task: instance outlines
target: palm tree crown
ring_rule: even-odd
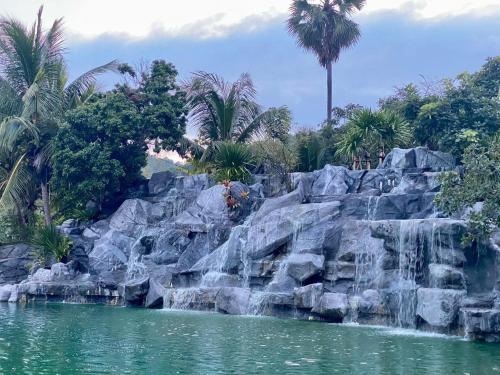
[[[40,184],[46,223],[50,222],[48,183],[50,169],[51,141],[66,110],[73,106],[94,87],[97,75],[116,68],[116,62],[111,62],[83,74],[74,81],[68,84],[64,55],[62,19],[57,19],[47,31],[43,30],[42,19],[43,7],[40,7],[36,20],[31,27],[27,27],[14,18],[0,18],[0,155],[4,155],[11,150],[16,150],[11,155],[10,160],[3,160],[3,170],[0,174],[0,205],[4,207],[14,201],[18,207],[22,204],[21,193],[28,191],[27,175],[31,173],[31,181],[38,180]]]
[[[361,10],[365,3],[365,0],[320,0],[319,3],[314,3],[310,0],[294,0],[290,8],[290,16],[288,20],[288,26],[289,32],[297,38],[297,42],[300,47],[313,52],[317,55],[320,65],[328,70],[328,93],[327,116],[328,121],[331,121],[332,101],[331,90],[332,63],[338,61],[340,54],[342,50],[349,47],[357,42],[360,36],[359,26],[348,17],[358,10]]]

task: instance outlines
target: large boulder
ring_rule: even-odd
[[[286,260],[287,273],[297,281],[302,282],[308,279],[313,276],[318,274],[324,270],[324,266],[325,258],[323,255],[307,254],[291,254]]]
[[[464,324],[466,337],[477,340],[500,343],[500,309],[462,309],[462,316]]]
[[[452,155],[437,151],[432,151],[425,147],[416,147],[418,148],[406,149],[395,148],[388,154],[383,163],[379,168],[399,168],[403,169],[416,168],[437,171],[449,170],[455,168],[455,160]]]
[[[144,278],[133,280],[126,282],[123,286],[123,297],[126,303],[132,305],[143,305],[149,290],[149,277],[144,277]]]
[[[161,285],[158,281],[154,279],[149,279],[149,286],[145,301],[145,308],[162,308],[164,303],[164,296],[166,292],[166,288]]]
[[[346,194],[354,182],[356,180],[349,174],[349,170],[344,167],[338,166],[326,165],[323,169],[314,172],[315,179],[312,185],[311,191],[311,195],[316,196],[326,196]]]
[[[164,172],[153,173],[148,183],[148,189],[150,195],[154,195],[169,191],[173,186],[174,188],[177,176],[176,173],[169,171],[162,171]]]
[[[466,290],[439,289],[437,288],[419,288],[417,292],[417,307],[416,314],[420,317],[428,324],[435,327],[445,328],[455,323],[458,316],[459,307],[462,299],[466,294]]]
[[[448,265],[431,263],[429,266],[429,273],[430,285],[435,288],[450,289],[463,289],[466,287],[465,282],[463,271],[454,267]]]
[[[11,296],[11,294],[14,288],[15,288],[14,285],[6,284],[7,285],[0,286],[0,302],[8,302]]]
[[[341,293],[324,293],[318,302],[311,311],[321,315],[329,319],[336,321],[342,321],[346,314],[348,309],[348,299],[347,294]]]
[[[29,273],[29,266],[33,259],[32,253],[33,251],[29,245],[23,244],[12,245],[0,246],[0,285],[5,284],[13,284],[18,283],[26,278]]]
[[[109,224],[110,228],[120,232],[129,237],[136,237],[144,230],[150,221],[150,216],[152,204],[146,201],[139,199],[128,199],[122,203],[122,204],[112,216]]]
[[[323,283],[316,283],[312,284],[302,287],[294,289],[294,303],[298,308],[311,309],[318,304],[320,299],[323,292]]]
[[[314,241],[317,245],[309,244],[308,248],[318,248],[317,243],[325,240],[325,236],[309,236],[307,232],[322,223],[320,228],[324,234],[328,233],[328,228],[339,214],[339,208],[340,204],[337,202],[330,202],[328,203],[320,203],[296,205],[282,208],[272,211],[258,222],[253,221],[248,231],[248,238],[252,240],[246,242],[247,253],[250,258],[255,259],[259,259],[271,254],[281,246],[286,244],[296,236],[303,236],[304,243],[308,240]]]
[[[219,290],[216,297],[216,310],[227,314],[236,315],[242,315],[247,313],[250,297],[250,291],[248,288],[224,287]]]

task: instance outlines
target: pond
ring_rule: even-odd
[[[0,303],[0,374],[239,374],[471,374],[500,374],[500,345],[469,342],[459,338],[421,334],[386,328],[362,327],[269,318],[228,316],[209,313],[138,309],[91,305],[51,304],[37,304],[25,306]]]

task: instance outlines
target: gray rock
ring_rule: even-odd
[[[227,314],[236,315],[242,315],[247,313],[250,297],[250,290],[246,288],[224,287],[219,290],[216,297],[216,310]]]
[[[346,314],[348,309],[348,298],[346,294],[342,293],[324,293],[317,304],[312,310],[312,311],[335,321],[342,321]]]
[[[11,296],[12,291],[14,287],[14,285],[6,284],[7,285],[0,286],[0,302],[8,302]]]
[[[123,288],[124,290],[123,297],[127,304],[136,305],[143,305],[149,290],[149,277],[143,277],[145,278],[130,281],[124,284]]]
[[[175,186],[177,176],[174,172],[168,171],[162,171],[164,172],[153,173],[148,183],[148,189],[150,195],[154,195],[166,192]]]
[[[33,250],[29,245],[23,244],[12,245],[0,246],[0,285],[5,284],[17,284],[28,276],[30,264],[33,262],[33,258],[32,254]]]
[[[462,309],[462,312],[464,323],[466,337],[476,340],[500,343],[500,309]]]
[[[139,199],[129,199],[124,201],[117,211],[112,216],[109,224],[110,228],[120,232],[129,237],[135,237],[140,234],[141,231],[145,229],[149,222],[149,220],[152,204],[146,201]]]
[[[154,279],[149,279],[149,286],[145,301],[145,308],[162,308],[164,303],[163,299],[166,292],[166,288],[161,285],[158,281]]]
[[[434,288],[419,288],[417,292],[417,315],[430,325],[436,327],[440,327],[444,328],[454,324],[457,318],[461,300],[466,294],[465,290],[440,289]]]
[[[294,289],[294,304],[299,308],[311,309],[318,304],[320,299],[323,292],[323,283],[316,283],[312,284],[302,287]]]
[[[464,275],[462,271],[454,267],[442,264],[437,264],[433,263],[429,265],[429,272],[430,284],[433,288],[452,289],[465,289],[465,280]]]
[[[297,281],[302,282],[319,273],[324,270],[324,264],[325,258],[323,255],[305,254],[292,254],[286,259],[287,269],[287,273]]]
[[[427,169],[435,171],[449,170],[455,168],[455,161],[452,155],[436,151],[432,151],[425,147],[416,147],[418,148],[406,149],[395,148],[388,154],[383,163],[379,168],[400,168],[405,169],[414,168]]]
[[[315,226],[320,221],[326,226],[332,223],[334,219],[339,213],[339,202],[331,202],[329,203],[307,204],[286,207],[272,211],[258,222],[253,221],[248,232],[248,237],[252,240],[247,242],[246,246],[248,255],[253,259],[258,259],[273,253],[277,249],[291,240],[295,234],[300,234],[308,238],[306,232]],[[325,234],[327,227],[323,227]]]
[[[314,172],[315,179],[312,185],[311,192],[312,196],[326,196],[343,194],[347,193],[350,187],[354,182],[354,178],[350,176],[349,171],[344,167],[327,165],[321,170]]]

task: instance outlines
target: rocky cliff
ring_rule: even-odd
[[[291,193],[269,176],[256,176],[256,184],[249,186],[236,182],[228,186],[213,184],[207,175],[181,176],[166,172],[153,175],[149,183],[149,194],[139,199],[126,200],[109,219],[84,226],[69,220],[61,228],[74,242],[70,263],[54,264],[51,269],[40,269],[20,283],[20,274],[0,275],[0,301],[26,301],[37,299],[114,303],[150,307],[208,310],[231,314],[259,314],[329,321],[389,325],[448,333],[489,341],[500,341],[500,237],[497,233],[481,250],[462,246],[461,237],[468,227],[465,220],[442,217],[432,202],[439,187],[438,174],[455,167],[453,157],[423,148],[393,150],[379,169],[359,171],[329,165],[312,173],[291,174]],[[1,257],[5,250],[0,252],[0,268],[5,262]]]

